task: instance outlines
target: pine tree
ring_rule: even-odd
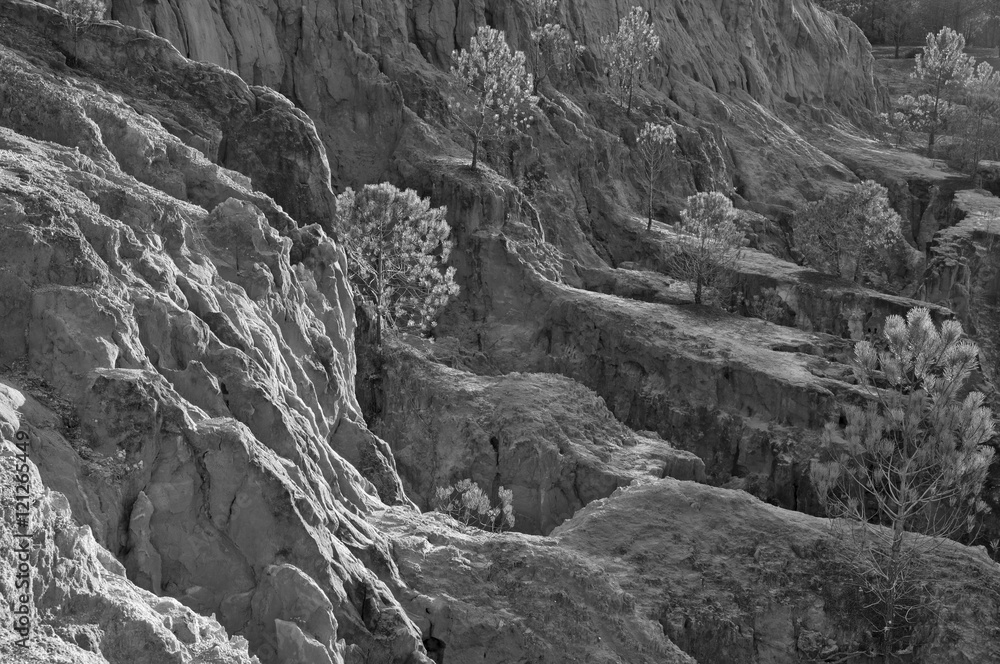
[[[376,314],[376,344],[381,345],[383,327],[426,330],[435,325],[434,320],[440,311],[458,291],[454,278],[455,268],[441,269],[452,249],[445,208],[431,208],[428,199],[422,199],[412,190],[402,191],[387,183],[366,186],[359,193],[349,188],[337,198],[337,228],[348,255],[349,278],[363,301],[370,305]]]
[[[477,169],[480,147],[484,141],[492,140],[505,142],[514,136],[527,131],[533,107],[538,99],[530,93],[533,89],[533,76],[525,69],[525,54],[520,51],[512,51],[507,43],[503,32],[482,26],[472,38],[467,50],[452,53],[456,63],[451,72],[458,85],[457,94],[452,96],[451,105],[456,117],[468,132],[473,144],[471,168]],[[471,98],[471,102],[460,101],[459,96]]]
[[[574,40],[567,29],[559,23],[559,0],[527,0],[528,15],[533,27],[530,36],[534,49],[532,53],[532,69],[534,73],[534,89],[536,93],[543,80],[555,81],[559,76],[570,70],[584,48]]]
[[[980,497],[994,453],[986,444],[995,436],[993,413],[984,406],[985,395],[966,388],[980,352],[976,344],[964,338],[961,323],[946,320],[938,330],[926,308],[913,308],[904,319],[893,315],[886,319],[883,333],[886,350],[879,352],[874,344],[864,340],[856,345],[853,366],[856,378],[869,397],[868,406],[846,406],[847,426],[842,432],[829,424],[824,444],[827,461],[815,462],[810,475],[830,515],[852,523],[846,558],[868,603],[868,618],[881,636],[883,654],[887,656],[900,647],[928,599],[918,580],[920,558],[941,544],[941,539],[971,532],[987,507]],[[918,532],[934,538],[912,536]]]
[[[794,217],[793,226],[795,246],[805,258],[806,262],[817,269],[855,281],[868,270],[885,261],[891,248],[903,241],[901,229],[902,220],[889,204],[887,189],[875,182],[870,180],[854,186],[850,192],[830,195],[821,200],[808,205]]]
[[[607,55],[608,61],[606,71],[616,89],[618,103],[631,112],[634,90],[642,82],[655,55],[660,46],[660,40],[649,21],[649,12],[639,7],[632,7],[628,14],[620,22],[617,34],[604,36],[600,41]]]
[[[653,195],[658,183],[659,177],[666,165],[672,153],[672,149],[676,142],[676,134],[673,127],[647,122],[644,126],[638,138],[635,154],[641,168],[642,181],[646,189],[647,197],[647,232],[652,226]]]
[[[948,91],[960,89],[973,72],[974,59],[963,53],[965,38],[950,28],[944,27],[936,34],[928,33],[923,53],[917,55],[913,76],[922,81],[934,102],[928,120],[929,133],[928,140],[928,156],[933,157],[936,135],[941,123],[940,104]]]
[[[704,288],[724,286],[732,277],[742,255],[742,247],[745,242],[744,234],[737,224],[737,214],[730,200],[719,192],[697,194],[688,198],[686,207],[681,213],[681,221],[678,226],[679,244],[667,260],[671,274],[694,284],[694,300],[696,304],[702,304]]]

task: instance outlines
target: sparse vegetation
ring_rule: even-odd
[[[854,281],[887,261],[891,249],[902,241],[901,226],[902,220],[889,204],[887,189],[875,182],[870,180],[854,186],[849,193],[827,195],[821,200],[808,205],[795,216],[793,224],[794,242],[808,264],[820,270]]]
[[[511,50],[502,31],[487,27],[480,27],[467,49],[453,52],[455,63],[451,71],[457,87],[449,102],[454,115],[466,130],[473,143],[471,169],[476,170],[479,160],[479,152],[484,142],[491,141],[504,145],[513,137],[527,131],[531,118],[532,108],[538,101],[531,93],[534,88],[533,76],[526,71],[524,52]]]
[[[634,91],[644,79],[660,45],[660,40],[650,23],[648,11],[640,7],[632,7],[627,15],[620,20],[618,32],[613,35],[607,35],[601,39],[601,45],[604,49],[607,59],[606,72],[612,82],[618,103],[631,114]]]
[[[854,374],[870,399],[868,406],[845,405],[847,427],[841,431],[829,425],[825,440],[826,461],[814,463],[811,477],[831,516],[847,519],[851,524],[846,555],[870,611],[865,614],[880,637],[882,655],[887,656],[910,645],[910,633],[931,600],[919,574],[922,557],[942,544],[942,537],[952,537],[973,531],[986,507],[980,497],[994,451],[984,445],[994,436],[994,419],[980,392],[965,390],[973,370],[977,367],[979,347],[963,337],[962,324],[950,320],[936,328],[927,309],[915,307],[905,318],[888,316],[883,333],[885,350],[878,351],[875,344],[864,340],[855,345]],[[916,537],[913,532],[934,537]]]
[[[730,200],[719,192],[697,194],[688,198],[685,209],[681,213],[681,220],[677,227],[680,237],[679,245],[668,258],[669,269],[674,276],[692,283],[694,287],[694,298],[696,305],[703,302],[705,289],[710,288],[718,289],[731,283],[745,243],[745,237],[737,222],[737,214]]]
[[[449,487],[442,487],[437,489],[433,506],[435,510],[447,514],[461,523],[492,532],[499,532],[511,529],[515,522],[512,505],[513,493],[502,486],[498,489],[497,506],[492,506],[489,498],[478,484],[469,479],[464,479]]]
[[[413,190],[400,190],[389,184],[367,185],[358,193],[349,188],[337,198],[337,226],[349,257],[348,270],[351,281],[363,301],[371,306],[376,318],[376,340],[380,346],[383,327],[426,330],[434,326],[438,313],[458,291],[454,278],[455,268],[442,269],[450,254],[452,242],[449,238],[450,228],[445,220],[446,208],[431,208],[429,200],[420,198]]]
[[[672,153],[672,149],[676,142],[676,134],[673,127],[647,122],[644,126],[638,138],[635,152],[635,156],[639,164],[642,181],[647,193],[647,231],[651,229],[652,221],[653,195],[659,184],[659,179]]]

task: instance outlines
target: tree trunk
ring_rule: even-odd
[[[928,158],[933,158],[934,154],[934,148],[938,118],[938,111],[942,85],[938,83],[935,89],[935,102],[932,111],[928,142]]]
[[[896,587],[900,573],[900,562],[903,533],[901,521],[897,520],[893,525],[894,534],[890,554],[888,574],[888,591],[886,597],[883,615],[884,625],[884,632],[883,653],[884,661],[888,662],[893,646],[893,636],[896,626],[895,622],[897,605],[897,596]]]
[[[480,143],[480,139],[478,135],[473,138],[474,142],[472,156],[471,168],[473,171],[477,170],[479,147]]]
[[[702,304],[703,279],[700,273],[696,278],[696,288],[694,298],[694,302],[698,305]]]
[[[654,174],[650,173],[648,193],[648,214],[647,231],[651,231],[652,221],[652,215],[653,193],[653,175]]]

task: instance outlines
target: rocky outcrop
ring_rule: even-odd
[[[367,3],[288,3],[281,0],[258,6],[238,0],[144,3],[133,0],[113,0],[109,16],[168,38],[185,56],[226,66],[254,84],[271,86],[286,95],[315,120],[330,155],[335,184],[354,185],[379,179],[389,173],[398,143],[414,131],[404,108],[439,123],[441,68],[449,66],[451,51],[465,46],[477,26],[487,24],[506,30],[515,44],[523,48],[529,44],[525,18],[516,4],[501,1],[403,4],[390,0]],[[727,1],[719,3],[686,0],[654,5],[651,19],[663,43],[642,115],[664,112],[695,130],[689,157],[696,162],[708,138],[721,144],[718,158],[704,161],[708,173],[683,172],[688,189],[700,181],[703,189],[718,176],[749,199],[801,200],[800,188],[812,188],[811,179],[850,174],[794,134],[785,119],[829,120],[831,110],[853,118],[867,117],[882,104],[884,94],[873,77],[873,61],[862,33],[847,20],[802,0]],[[603,78],[599,37],[614,31],[628,4],[572,0],[563,9],[563,19],[577,40],[589,47],[572,87],[586,96],[587,113],[623,126],[621,135],[634,130],[588,92]],[[580,154],[562,165],[552,153],[547,168],[572,174],[582,162]]]
[[[348,459],[361,453],[380,458],[395,480],[378,487],[385,501],[406,503],[388,447],[366,430],[353,395],[353,308],[342,252],[318,224],[301,225],[247,176],[220,165],[182,139],[191,137],[150,111],[156,105],[197,125],[196,135],[225,135],[243,118],[230,147],[265,170],[274,158],[282,157],[305,186],[296,192],[300,215],[329,218],[333,211],[321,144],[307,118],[269,91],[253,92],[230,72],[185,61],[165,42],[107,23],[78,36],[73,69],[53,70],[69,34],[52,12],[31,2],[4,3],[0,58],[0,278],[4,342],[0,348],[0,382],[23,396],[18,407],[44,485],[63,494],[76,520],[125,567],[131,582],[164,598],[167,613],[215,615],[230,634],[244,634],[261,662],[346,661],[365,655],[383,661],[425,661],[419,634],[393,597],[394,575],[383,540],[362,515],[381,503],[379,494]],[[125,66],[132,75],[116,77],[111,65]],[[273,154],[273,140],[284,141],[283,156]],[[158,80],[163,90],[149,94],[148,80]]]
[[[5,599],[0,608],[4,628],[0,636],[0,656],[6,661],[33,664],[121,661],[196,662],[223,664],[252,664],[245,638],[230,638],[217,620],[199,614],[172,598],[158,596],[131,583],[122,564],[94,539],[89,527],[76,524],[66,497],[45,487],[34,463],[28,460],[25,473],[13,442],[16,431],[27,435],[31,425],[17,415],[25,407],[25,395],[0,385],[0,471],[5,479],[0,494],[0,589]],[[31,519],[24,529],[17,526],[15,501],[28,500]],[[37,457],[34,435],[24,439],[31,457]],[[29,629],[18,633],[10,630],[22,615]],[[28,482],[14,484],[13,478],[26,474]],[[15,491],[15,486],[27,488],[27,495]],[[19,613],[24,606],[30,613]],[[23,547],[28,555],[19,554]]]
[[[416,518],[396,507],[378,515],[376,523],[393,538],[393,554],[406,585],[401,600],[416,616],[425,638],[432,635],[456,661],[503,662],[531,658],[544,662],[582,661],[697,662],[708,664],[832,660],[867,650],[870,626],[860,611],[839,549],[848,533],[832,528],[828,520],[783,511],[743,493],[664,478],[623,488],[607,499],[594,501],[544,538],[521,535],[488,536],[471,530],[452,531],[437,517]],[[998,631],[991,618],[998,609],[996,565],[981,551],[946,542],[930,556],[924,580],[943,601],[912,661],[989,662],[1000,656]]]
[[[581,0],[565,4],[565,21],[589,49],[564,91],[544,89],[532,137],[479,173],[469,172],[461,136],[443,111],[444,67],[478,24],[497,24],[523,45],[527,30],[515,3],[247,2],[113,0],[110,15],[132,25],[102,22],[76,33],[59,15],[28,0],[0,0],[0,391],[32,440],[45,525],[36,543],[47,649],[70,661],[120,661],[116,629],[147,635],[126,646],[165,654],[162,661],[292,662],[563,661],[789,661],[856,650],[860,629],[839,603],[823,522],[790,515],[738,493],[665,479],[622,491],[631,481],[675,475],[745,487],[784,505],[813,509],[803,475],[818,427],[836,418],[841,399],[855,399],[836,305],[806,305],[804,291],[787,290],[797,312],[834,337],[690,307],[662,275],[645,272],[654,242],[638,241],[630,211],[637,199],[627,158],[639,124],[651,118],[676,124],[680,145],[656,214],[669,219],[682,197],[700,189],[738,189],[742,207],[776,214],[855,176],[793,131],[797,123],[838,114],[861,120],[881,102],[860,32],[801,0],[657,3],[652,15],[665,47],[631,118],[609,100],[602,80],[599,41],[626,6]],[[382,395],[381,440],[366,429],[355,394],[354,312],[343,253],[330,233],[336,186],[389,179],[446,205],[458,246],[452,256],[464,294],[420,351],[398,350]],[[436,486],[467,477],[513,488],[521,528],[553,536],[484,535],[414,511],[403,485],[423,507]],[[991,592],[992,572],[964,548],[933,564],[957,597]],[[989,629],[950,604],[945,622],[974,626],[957,637],[971,660],[990,661]],[[892,309],[906,302],[825,283],[823,297],[853,293],[859,305]],[[85,596],[99,609],[80,626],[53,600]],[[57,502],[81,527],[47,515]],[[972,589],[955,580],[963,574],[987,579]],[[9,555],[0,582],[9,585]]]
[[[512,490],[516,531],[545,534],[590,501],[605,497],[639,477],[669,477],[705,481],[704,462],[694,454],[675,449],[652,432],[638,435],[616,420],[600,397],[573,380],[554,374],[513,374],[483,376],[440,364],[461,364],[462,360],[435,344],[424,344],[422,351],[403,344],[393,347],[385,364],[384,406],[375,431],[393,444],[393,452],[408,495],[424,509],[432,508],[435,490],[470,478],[495,497],[499,486]]]

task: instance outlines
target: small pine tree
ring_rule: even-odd
[[[538,99],[530,93],[534,87],[532,75],[525,70],[525,53],[511,50],[507,43],[503,32],[487,27],[480,27],[467,50],[453,52],[455,63],[452,74],[458,85],[458,95],[453,95],[450,104],[457,118],[467,130],[473,142],[471,169],[477,169],[480,146],[486,140],[506,141],[516,135],[527,131],[533,107]],[[472,98],[471,103],[458,100],[459,94]]]
[[[881,114],[882,121],[893,131],[897,138],[897,147],[904,142],[907,131],[924,132],[929,132],[932,126],[931,119],[932,115],[936,118],[935,122],[939,130],[946,126],[956,112],[956,106],[946,100],[936,100],[929,95],[923,94],[916,97],[909,95],[904,95],[896,99],[893,112]]]
[[[542,81],[547,80],[552,81],[565,72],[570,70],[584,48],[574,40],[567,29],[559,23],[559,0],[527,0],[527,11],[533,27],[530,34],[534,49],[532,53],[532,69],[534,73],[534,89],[536,93]]]
[[[893,315],[886,319],[883,334],[886,350],[879,352],[874,344],[863,340],[856,345],[853,366],[856,378],[871,400],[866,407],[846,406],[847,427],[841,432],[829,424],[823,445],[827,461],[814,462],[810,475],[830,515],[846,519],[853,524],[846,557],[871,610],[867,617],[881,636],[881,649],[886,656],[907,644],[901,642],[929,601],[918,579],[920,557],[942,544],[941,538],[970,533],[987,507],[980,497],[994,453],[986,444],[995,436],[993,413],[984,406],[985,395],[965,388],[978,361],[979,347],[964,337],[961,323],[946,320],[938,330],[926,308],[913,308],[904,319]],[[934,538],[916,538],[910,533],[923,533]]]
[[[498,492],[498,506],[492,506],[488,497],[478,484],[469,479],[464,479],[450,487],[437,488],[433,506],[435,510],[446,514],[466,525],[471,525],[492,532],[498,532],[511,529],[515,522],[512,504],[513,492],[500,486]]]
[[[95,23],[103,18],[106,11],[104,0],[48,0],[43,3],[53,7],[66,15],[66,21],[72,31],[73,46],[75,53],[79,35]]]
[[[660,46],[660,40],[650,23],[648,12],[640,7],[632,7],[628,14],[620,20],[618,32],[613,35],[607,35],[601,39],[601,44],[607,54],[608,62],[606,70],[615,87],[619,104],[631,112],[634,90],[642,82],[655,55]]]
[[[412,189],[402,191],[387,183],[366,186],[359,193],[349,188],[337,197],[337,227],[348,255],[349,278],[363,301],[371,305],[376,315],[376,344],[381,345],[382,327],[426,330],[435,325],[435,317],[458,291],[454,278],[455,268],[441,269],[452,249],[445,208],[431,208],[429,200],[420,198]]]
[[[902,220],[889,204],[887,189],[875,182],[870,180],[854,186],[850,192],[830,195],[807,206],[794,217],[793,225],[795,246],[803,255],[807,263],[820,270],[838,275],[855,282],[863,273],[888,260],[888,251],[902,241],[901,226]]]
[[[642,181],[647,193],[647,231],[651,229],[652,222],[653,194],[658,184],[659,178],[672,153],[672,149],[676,142],[676,133],[672,127],[653,123],[647,122],[640,133],[637,142],[635,153],[636,158],[639,162]]]
[[[702,304],[704,289],[723,286],[731,280],[741,257],[745,237],[737,222],[737,214],[730,200],[719,192],[697,194],[688,198],[686,207],[681,213],[681,219],[678,228],[680,234],[679,245],[667,260],[670,273],[695,285],[694,299],[696,304]]]
[[[923,53],[916,56],[915,69],[912,75],[923,83],[934,102],[928,118],[928,156],[933,157],[936,136],[941,124],[940,105],[948,91],[960,89],[972,74],[975,60],[964,53],[965,37],[950,28],[944,26],[936,35],[928,32]]]

